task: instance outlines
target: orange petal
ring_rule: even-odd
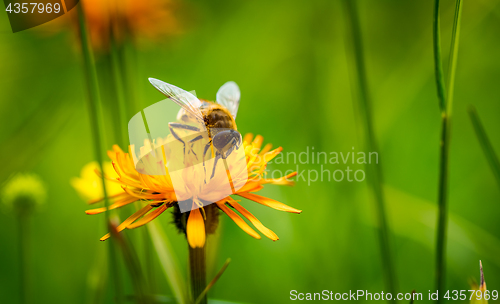
[[[249,181],[242,187],[237,191],[242,193],[249,192],[255,192],[260,190],[264,187],[258,182],[252,181]]]
[[[279,147],[271,151],[264,154],[264,159],[265,163],[268,163],[270,161],[280,153],[281,153],[283,149],[282,147]]]
[[[153,192],[147,190],[145,191],[132,191],[134,190],[127,187],[122,187],[125,192],[131,196],[141,199],[161,200],[166,198],[166,195],[162,193],[157,194],[153,194]]]
[[[243,141],[244,143],[248,145],[250,144],[253,138],[253,134],[252,133],[248,133],[244,136]]]
[[[153,207],[148,204],[149,205],[147,205],[136,212],[128,218],[117,227],[117,232],[121,232],[123,230],[128,226],[139,218],[141,217],[151,210]],[[110,236],[110,233],[105,234],[100,240],[101,241],[107,240]]]
[[[107,208],[103,207],[94,209],[88,210],[86,210],[85,213],[89,215],[93,215],[101,213],[107,211]]]
[[[155,189],[159,188],[154,184],[154,178],[148,175],[140,174],[139,175],[140,181],[149,189]]]
[[[253,141],[254,146],[255,148],[260,149],[262,145],[263,141],[263,136],[259,135],[257,135]]]
[[[289,179],[297,175],[297,172],[292,172],[294,173],[289,174],[286,176],[280,178],[272,179],[263,179],[261,180],[261,184],[268,184],[285,185],[289,185],[291,186],[295,184],[295,182],[290,180]]]
[[[114,152],[117,153],[124,153],[122,149],[117,145],[116,144],[112,146]]]
[[[168,208],[168,204],[163,204],[142,218],[131,224],[126,227],[128,229],[133,229],[144,225],[148,223],[153,220],[161,214]]]
[[[204,246],[206,238],[205,228],[205,224],[199,208],[195,208],[191,210],[187,223],[186,233],[189,245],[193,248],[197,248],[197,247],[201,248]]]
[[[300,213],[303,211],[291,207],[284,204],[275,200],[261,196],[255,194],[249,193],[238,193],[237,195],[251,200],[261,204],[277,210],[295,213]]]
[[[267,237],[272,240],[275,241],[279,239],[277,235],[271,230],[266,227],[252,214],[238,203],[232,199],[228,201],[230,205],[234,207],[237,211],[250,221],[255,227]]]
[[[232,210],[225,205],[225,201],[221,201],[217,203],[218,207],[232,219],[240,228],[251,236],[257,239],[260,239],[261,237],[258,233],[253,230],[245,221]]]
[[[265,145],[263,149],[258,153],[261,155],[262,155],[266,153],[271,150],[272,146],[272,145],[273,144],[269,143]]]
[[[129,196],[128,197],[118,200],[114,203],[109,206],[109,210],[113,210],[114,209],[119,208],[126,205],[136,201],[139,199],[137,198]],[[104,207],[100,208],[99,208],[88,210],[87,209],[86,214],[92,215],[101,213],[106,211],[107,209]]]
[[[112,151],[107,151],[107,154],[109,158],[110,158],[112,162],[116,162],[116,152]]]
[[[119,178],[113,177],[109,177],[109,176],[105,174],[104,177],[106,180],[117,183],[122,183],[117,179]],[[100,169],[95,169],[94,172],[98,177],[102,178],[102,176],[103,176],[99,170]],[[118,176],[120,176],[120,172],[118,171],[116,171],[116,167],[115,169],[113,162],[112,165],[114,168],[117,173]]]

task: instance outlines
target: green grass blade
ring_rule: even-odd
[[[360,118],[359,121],[362,126],[362,136],[364,143],[364,148],[368,151],[378,151],[374,131],[370,100],[369,99],[368,88],[361,36],[357,10],[355,1],[349,0],[344,0],[343,3],[345,8],[347,19],[347,36],[349,39],[348,44],[352,44],[352,49],[354,56],[353,62],[355,75],[352,79],[358,95],[357,102],[358,113]],[[366,166],[366,174],[369,187],[373,193],[375,200],[375,205],[379,230],[379,238],[382,261],[382,268],[385,278],[388,292],[395,293],[397,289],[396,285],[397,281],[391,255],[389,230],[386,212],[386,208],[384,199],[382,175],[380,165],[374,166]]]
[[[433,25],[433,42],[434,50],[435,76],[438,95],[440,109],[443,113],[446,109],[446,94],[445,89],[443,72],[442,55],[441,49],[440,28],[440,16],[439,18],[440,7],[439,0],[435,0],[434,16]]]
[[[454,20],[452,34],[450,54],[449,60],[448,95],[446,101],[446,108],[447,116],[451,117],[453,102],[454,93],[454,89],[458,52],[460,28],[460,23],[462,11],[462,0],[457,0],[456,3]]]
[[[449,172],[449,157],[451,133],[451,125],[453,102],[453,93],[457,59],[461,13],[461,0],[457,0],[456,4],[451,46],[450,55],[450,64],[448,88],[448,95],[445,101],[445,106],[440,108],[442,113],[441,130],[440,156],[439,175],[438,198],[438,215],[436,245],[436,289],[444,295],[445,285],[446,261],[447,227],[448,225],[448,194]],[[439,34],[440,30],[439,23],[439,0],[435,0],[434,25],[434,52],[436,71],[442,70],[441,56],[439,42],[440,44]],[[443,75],[436,72],[436,77],[438,97],[441,102],[445,97],[443,89],[444,85]],[[443,298],[439,297],[437,302],[441,303]]]
[[[437,205],[432,201],[401,190],[394,187],[386,186],[385,191],[389,199],[387,200],[388,204],[389,215],[393,218],[392,225],[394,233],[399,237],[419,244],[424,251],[435,249],[435,242],[427,237],[435,231],[435,225],[437,218]],[[448,234],[449,246],[457,249],[450,253],[450,258],[454,260],[460,260],[462,252],[470,252],[475,255],[480,256],[484,259],[496,265],[494,267],[500,267],[500,239],[495,235],[495,231],[490,231],[479,226],[479,224],[469,220],[455,213],[449,212],[449,230]],[[377,224],[366,213],[362,219],[365,224],[376,228]]]
[[[215,284],[225,271],[232,259],[228,258],[222,267],[216,275],[199,296],[195,302],[195,304],[199,304],[206,295],[208,292]]]
[[[93,141],[94,141],[94,153],[101,172],[104,172],[103,165],[103,148],[104,144],[103,137],[103,123],[101,109],[101,103],[96,68],[88,34],[86,22],[83,7],[84,3],[80,3],[77,9],[79,22],[80,40],[83,58],[85,76],[88,92],[88,108]],[[117,303],[121,303],[122,292],[119,273],[118,265],[115,259],[115,246],[113,238],[109,243],[109,256],[111,273],[115,290],[115,296]],[[102,185],[105,207],[109,208],[109,202],[106,189],[104,174],[102,174]],[[106,228],[110,222],[110,216],[109,211],[105,212]]]
[[[116,95],[117,102],[118,106],[117,113],[118,111],[118,117],[120,134],[118,134],[120,146],[124,151],[128,151],[128,142],[129,144],[128,131],[127,104],[126,104],[124,95],[123,78],[124,76],[120,64],[118,56],[117,43],[113,34],[111,34],[111,54],[110,52],[111,60],[111,67]]]
[[[160,225],[157,221],[151,221],[147,226],[154,246],[158,255],[164,273],[174,295],[178,303],[188,303],[187,293],[187,289],[184,278],[182,276],[178,264],[177,259],[171,247],[170,242],[167,236]]]
[[[469,106],[468,112],[481,147],[500,188],[500,163],[497,155],[494,150],[492,145],[488,137],[481,121],[474,106]]]
[[[137,254],[134,249],[126,238],[126,235],[120,234],[118,230],[116,225],[111,225],[111,233],[114,237],[118,246],[121,250],[124,260],[126,266],[129,272],[133,287],[137,297],[137,304],[143,304],[147,303],[146,296],[146,289],[144,285],[145,281],[143,278],[143,276]]]

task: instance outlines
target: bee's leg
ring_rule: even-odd
[[[205,185],[206,183],[206,171],[205,162],[206,154],[210,147],[211,147],[212,141],[210,140],[205,146],[203,156],[203,164],[205,175],[204,173],[205,179]]]
[[[169,124],[168,122],[169,129],[171,133],[174,137],[176,139],[182,143],[184,147],[183,150],[185,156],[185,143],[180,137],[174,130],[177,129],[181,129],[195,131],[199,132],[200,130],[199,128],[185,124],[180,123],[176,123],[170,122]]]
[[[211,180],[214,177],[215,173],[216,166],[218,161],[221,157],[222,155],[218,152],[216,152],[216,156],[215,157],[213,170],[212,174],[210,178]]]
[[[199,132],[201,131],[198,127],[192,126],[187,124],[179,123],[170,122],[169,124],[169,128],[181,129],[195,131]]]
[[[198,160],[197,155],[192,148],[193,148],[194,141],[195,142],[204,138],[203,137],[202,135],[198,135],[198,136],[190,140],[189,142],[191,145],[190,149],[192,150],[190,150],[195,156]]]

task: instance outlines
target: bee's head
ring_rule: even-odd
[[[242,140],[241,134],[237,131],[232,129],[221,131],[214,135],[212,141],[214,146],[216,150],[220,152],[224,159],[225,158],[230,155],[233,150],[237,150],[241,146]]]

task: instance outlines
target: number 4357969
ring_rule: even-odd
[[[497,290],[491,290],[493,291],[487,290],[483,291],[479,290],[449,290],[445,293],[444,298],[448,300],[469,300],[469,301],[473,299],[480,300],[497,300],[499,295]],[[470,293],[469,295],[466,293]]]
[[[61,7],[60,3],[9,3],[6,9],[7,13],[17,13],[15,14],[22,13],[58,13],[61,11]]]

